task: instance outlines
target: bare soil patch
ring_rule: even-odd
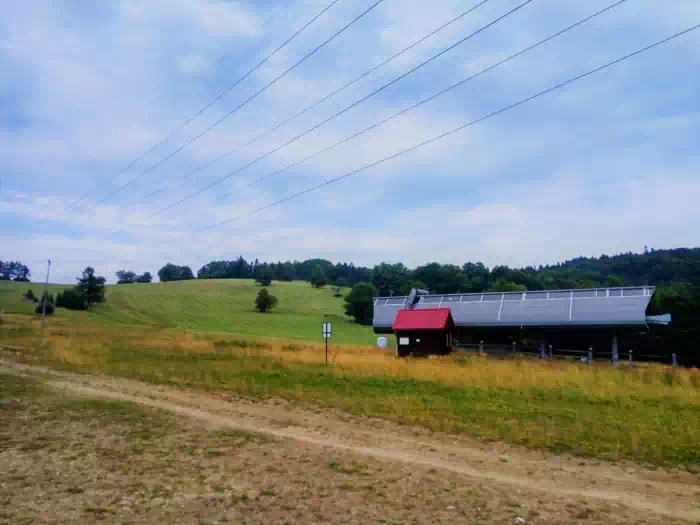
[[[283,401],[255,402],[227,395],[207,395],[120,379],[77,375],[0,361],[0,524],[41,523],[251,523],[524,523],[700,523],[700,475],[674,470],[652,469],[629,463],[612,463],[533,452],[496,443],[489,444],[374,419],[353,417],[338,411],[308,409]]]

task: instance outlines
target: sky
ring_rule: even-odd
[[[382,163],[308,192],[303,192],[478,119],[700,22],[698,0],[664,2],[629,0],[594,19],[390,121],[310,159],[300,161],[391,116],[610,5],[612,0],[577,2],[534,0],[494,24],[490,24],[526,0],[488,0],[458,21],[366,76],[367,72],[480,2],[384,0],[313,54],[304,58],[378,0],[339,0],[253,72],[248,73],[332,2],[328,0],[257,2],[210,0],[123,0],[108,2],[36,0],[5,5],[0,23],[0,260],[19,260],[30,266],[35,281],[44,279],[47,258],[52,260],[51,281],[71,283],[88,264],[113,283],[118,269],[154,273],[167,262],[190,266],[194,272],[211,260],[244,258],[271,261],[317,257],[369,266],[383,262],[402,262],[411,267],[433,261],[457,264],[473,261],[514,266],[547,264],[574,257],[700,245],[700,29],[581,80]],[[285,147],[280,147],[490,23],[483,31]],[[363,74],[362,79],[285,124],[278,125]],[[219,96],[216,102],[176,133],[172,133]]]

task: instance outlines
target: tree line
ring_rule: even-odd
[[[329,285],[345,287],[361,283],[371,283],[380,295],[406,295],[414,287],[426,289],[433,293],[483,292],[490,291],[514,291],[648,285],[662,287],[684,282],[689,283],[700,276],[700,248],[680,248],[669,250],[646,250],[641,254],[628,253],[611,256],[604,255],[598,258],[579,257],[553,265],[517,268],[499,265],[489,268],[480,262],[468,262],[462,265],[430,263],[411,269],[402,263],[382,263],[370,268],[347,263],[336,263],[318,258],[301,261],[272,262],[248,261],[241,256],[234,260],[213,261],[201,267],[195,275],[190,267],[167,263],[157,273],[161,282],[179,281],[194,279],[263,279],[271,281],[307,281],[318,287]],[[21,262],[0,262],[0,280],[30,281],[31,270]],[[149,271],[141,275],[127,269],[116,273],[118,284],[150,283],[154,279]]]
[[[351,263],[340,263],[334,264],[330,261],[316,258],[303,261],[291,261],[271,263],[261,262],[257,259],[251,262],[240,256],[236,259],[229,261],[213,261],[203,266],[197,273],[197,279],[248,279],[255,278],[260,272],[264,272],[272,276],[272,280],[285,282],[298,281],[304,281],[311,282],[315,274],[322,274],[326,279],[326,284],[336,284],[340,286],[350,286],[362,282],[369,281],[371,270],[364,267],[358,267]]]
[[[422,288],[434,293],[455,293],[628,286],[656,286],[657,290],[648,313],[672,313],[674,323],[668,328],[652,328],[649,352],[674,351],[700,364],[700,353],[696,349],[700,334],[700,248],[682,248],[667,250],[645,249],[641,254],[627,253],[610,256],[576,258],[553,265],[518,268],[503,266],[488,267],[479,262],[468,262],[462,265],[430,263],[411,269],[401,263],[383,263],[370,268],[347,263],[333,263],[324,259],[270,263],[255,260],[250,262],[242,257],[229,261],[213,261],[203,266],[195,276],[190,267],[167,263],[157,273],[162,282],[196,279],[255,279],[265,287],[276,281],[307,281],[315,287],[330,285],[337,287],[354,286],[353,290],[346,300],[346,312],[362,324],[370,324],[372,317],[372,298],[377,296],[406,295],[413,288]],[[104,300],[104,277],[95,277],[93,269],[88,268],[79,279],[79,285],[60,294],[54,304],[86,310],[90,305]],[[0,262],[0,280],[30,281],[31,270],[21,262]],[[134,272],[121,270],[116,276],[121,284],[150,282],[152,277],[149,272],[139,275]],[[274,307],[274,300],[263,299],[261,304],[266,310]]]
[[[28,267],[24,264],[18,261],[13,262],[9,261],[4,262],[0,259],[0,281],[9,281],[11,280],[21,282],[30,282],[31,273]]]
[[[119,270],[121,271],[116,272],[117,284],[152,283],[153,278],[150,272],[146,272],[140,275],[132,271]]]
[[[500,265],[490,268],[480,262],[468,262],[462,265],[430,263],[411,269],[402,263],[382,263],[370,268],[355,265],[351,263],[336,263],[323,259],[314,259],[273,263],[247,260],[241,256],[234,260],[213,261],[203,266],[197,273],[197,279],[254,279],[263,273],[276,281],[305,281],[322,285],[351,286],[362,282],[372,284],[380,295],[405,295],[414,287],[422,288],[434,293],[447,293],[557,289],[569,289],[647,285],[662,287],[679,282],[689,282],[700,275],[700,248],[669,250],[646,250],[641,254],[626,253],[612,256],[604,255],[598,258],[579,257],[553,265],[517,268]],[[168,264],[159,273],[166,271],[166,280],[183,280],[196,278],[190,268]]]

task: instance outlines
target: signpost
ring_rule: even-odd
[[[325,361],[328,365],[328,341],[332,335],[332,324],[327,321],[323,323],[323,337],[325,341]]]
[[[43,298],[42,315],[41,324],[41,328],[44,328],[45,324],[46,309],[46,305],[48,298],[48,288],[50,268],[51,264],[51,260],[48,260],[46,279],[44,293]]]

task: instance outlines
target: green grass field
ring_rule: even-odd
[[[281,398],[314,406],[334,408],[362,416],[378,417],[443,432],[462,433],[489,440],[501,440],[513,444],[615,460],[628,459],[662,465],[682,465],[696,473],[700,460],[700,371],[670,368],[659,365],[617,368],[525,359],[492,359],[461,354],[429,359],[396,359],[389,350],[348,346],[331,349],[328,366],[324,364],[324,352],[321,345],[241,338],[231,335],[169,328],[129,326],[102,322],[77,323],[67,319],[53,319],[43,331],[31,317],[5,315],[0,326],[0,357],[87,374],[122,377],[187,389],[233,393],[254,399]]]
[[[111,285],[106,288],[106,303],[96,306],[89,312],[75,312],[57,308],[55,316],[79,321],[101,321],[140,326],[155,326],[163,328],[179,328],[207,332],[220,332],[252,337],[304,341],[321,341],[321,325],[326,315],[334,325],[333,344],[372,345],[376,340],[371,328],[357,324],[343,313],[343,298],[333,297],[333,288],[315,289],[305,282],[273,283],[268,290],[279,299],[278,307],[266,314],[259,314],[254,309],[254,300],[260,288],[251,280],[198,280],[192,281],[143,285]],[[37,305],[23,299],[22,295],[30,288],[39,297],[44,289],[41,283],[0,282],[0,312],[32,314]],[[49,292],[55,295],[70,286],[51,284]],[[348,294],[349,289],[342,289],[343,295]]]
[[[13,359],[89,374],[128,377],[147,382],[196,389],[235,393],[253,398],[281,398],[424,427],[532,447],[611,459],[630,459],[662,465],[677,464],[696,470],[700,462],[700,373],[696,370],[640,365],[631,369],[518,359],[498,360],[456,354],[436,359],[395,359],[390,351],[370,347],[375,339],[370,327],[361,327],[342,315],[342,299],[333,297],[332,289],[316,290],[306,283],[273,284],[270,291],[280,299],[279,308],[271,314],[257,314],[252,307],[258,288],[252,281],[226,280],[108,287],[106,303],[89,312],[59,311],[42,331],[35,316],[6,314],[0,318],[0,354]],[[20,298],[28,284],[0,283],[0,311],[30,314],[36,305]],[[335,327],[329,362],[326,366],[320,333],[324,315],[329,315]],[[52,285],[52,294],[64,288]],[[35,295],[41,286],[33,285]]]

